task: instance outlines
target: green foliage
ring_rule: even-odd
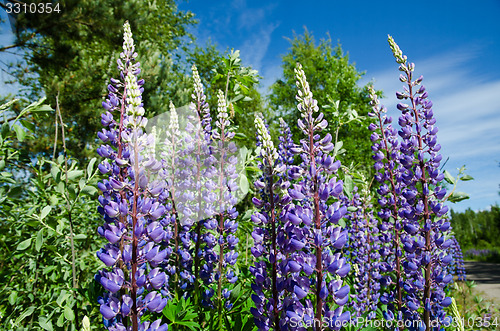
[[[474,211],[469,208],[463,212],[459,212],[451,211],[451,222],[455,235],[463,250],[465,252],[468,248],[485,249],[496,247],[500,247],[500,207],[496,205],[489,210],[479,211]]]
[[[97,202],[95,198],[96,170],[94,166],[96,160],[92,159],[85,171],[79,168],[76,160],[70,160],[67,175],[69,181],[65,182],[66,172],[65,161],[63,157],[53,160],[38,159],[35,164],[21,162],[14,148],[19,141],[19,132],[15,129],[16,121],[23,122],[21,139],[33,139],[30,122],[32,112],[49,109],[39,101],[22,110],[15,120],[4,123],[0,148],[0,159],[5,168],[0,174],[1,205],[0,226],[0,241],[2,245],[0,256],[0,328],[5,330],[18,329],[39,329],[48,330],[59,329],[76,330],[83,315],[96,317],[95,298],[88,299],[85,288],[88,284],[93,282],[93,274],[100,264],[94,254],[101,242],[95,231],[98,221],[96,214]],[[72,216],[74,220],[73,232],[69,230]],[[72,284],[73,270],[75,270],[76,286]],[[72,249],[75,253],[75,262],[72,261]]]
[[[183,297],[179,300],[174,298],[164,307],[163,314],[168,320],[169,329],[174,331],[177,330],[199,330],[200,326],[195,320],[196,316],[195,308],[190,301],[190,299],[185,300]]]
[[[475,179],[469,175],[465,174],[465,170],[467,169],[463,166],[458,169],[458,173],[456,177],[453,177],[446,169],[444,172],[444,178],[447,183],[453,185],[451,192],[446,196],[445,200],[449,201],[453,203],[459,202],[464,200],[469,199],[469,195],[464,192],[456,191],[457,185],[460,181],[469,181]]]
[[[33,100],[45,94],[50,104],[55,106],[55,98],[59,93],[61,111],[68,128],[68,150],[75,156],[81,159],[93,154],[92,145],[95,139],[95,133],[100,127],[101,102],[106,94],[105,86],[116,66],[119,51],[116,46],[121,44],[121,30],[124,21],[128,20],[141,43],[136,46],[144,68],[141,77],[145,79],[145,101],[150,116],[166,111],[162,108],[170,98],[177,104],[186,104],[189,99],[189,79],[179,71],[173,63],[173,59],[190,39],[187,28],[194,24],[193,13],[178,11],[175,0],[158,0],[145,2],[141,0],[122,1],[104,0],[59,0],[61,13],[46,15],[23,13],[17,15],[15,46],[25,51],[24,59],[12,65],[10,69],[17,82],[26,88],[27,95]],[[31,142],[31,149],[36,153],[48,153],[53,134],[53,120],[46,118],[34,123],[43,134],[39,134],[38,139]],[[38,4],[44,1],[36,0]]]
[[[189,53],[188,61],[196,65],[199,71],[200,76],[205,85],[207,100],[211,107],[211,114],[215,119],[217,107],[217,91],[222,90],[225,95],[236,134],[235,139],[237,139],[239,144],[251,149],[254,145],[255,137],[254,119],[256,113],[261,113],[265,112],[263,101],[261,95],[257,89],[260,77],[257,71],[248,66],[244,66],[241,59],[239,50],[233,50],[220,53],[213,44],[207,44],[205,48],[197,47]]]
[[[452,296],[456,301],[449,307],[450,313],[456,318],[460,318],[462,323],[459,326],[459,322],[455,321],[452,326],[457,326],[458,328],[453,327],[447,328],[447,330],[454,331],[498,330],[500,323],[500,312],[497,304],[484,299],[475,289],[477,284],[473,281],[454,283],[454,286],[450,288],[450,292],[448,295]]]
[[[304,34],[290,39],[291,47],[288,53],[282,57],[283,78],[276,81],[271,87],[271,94],[269,98],[269,103],[277,118],[282,117],[289,123],[296,123],[299,118],[295,97],[296,91],[294,71],[297,62],[301,63],[308,80],[310,87],[319,106],[323,109],[330,126],[326,129],[335,138],[335,130],[344,114],[354,114],[359,115],[358,121],[344,122],[338,133],[339,140],[343,142],[343,148],[347,151],[342,158],[343,164],[358,164],[366,167],[363,171],[370,172],[371,156],[368,126],[369,120],[366,116],[371,109],[369,103],[370,99],[366,86],[360,88],[357,84],[363,73],[358,72],[340,46],[333,47],[331,39],[321,40],[317,45],[312,34],[306,30]],[[299,129],[296,125],[291,125],[292,133],[296,139],[300,136]]]

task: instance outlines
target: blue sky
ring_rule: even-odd
[[[468,173],[476,180],[460,184],[458,190],[470,193],[471,199],[450,206],[456,210],[463,210],[469,207],[475,210],[484,209],[500,200],[499,191],[500,175],[500,80],[500,0],[482,0],[475,2],[457,0],[421,1],[408,2],[384,1],[306,1],[192,0],[180,3],[180,9],[193,11],[201,23],[191,31],[202,45],[210,38],[222,50],[229,48],[239,49],[245,64],[254,67],[264,77],[262,91],[281,75],[281,56],[286,53],[290,45],[286,38],[293,37],[293,31],[302,35],[305,26],[319,40],[329,33],[334,43],[338,40],[358,70],[367,72],[360,84],[372,82],[388,96],[383,102],[396,117],[394,92],[402,87],[398,79],[399,73],[387,43],[387,34],[391,34],[411,61],[416,63],[416,72],[425,76],[424,82],[430,94],[440,130],[438,136],[444,158],[450,157],[446,167],[452,174],[463,165],[467,165]],[[0,31],[0,45],[7,45],[12,39],[9,26],[2,24]],[[0,86],[0,92],[15,91],[12,87]],[[0,53],[0,60],[5,61],[9,55]],[[0,71],[0,80],[10,79]],[[4,11],[0,10],[2,18],[6,17]]]
[[[319,40],[329,33],[334,43],[338,40],[358,70],[367,72],[360,84],[373,81],[376,88],[383,90],[387,98],[381,101],[397,116],[394,93],[402,87],[398,79],[399,73],[387,43],[387,34],[391,34],[410,60],[416,64],[416,73],[424,75],[424,83],[434,104],[434,110],[440,130],[438,136],[444,158],[450,157],[445,168],[453,174],[464,164],[475,180],[461,183],[457,190],[468,192],[472,198],[450,206],[458,212],[469,207],[475,210],[485,209],[500,201],[499,191],[500,177],[500,77],[500,0],[482,0],[477,2],[440,0],[436,1],[308,1],[257,1],[244,0],[222,1],[191,0],[180,4],[180,8],[194,12],[200,24],[192,31],[202,45],[210,38],[222,50],[229,48],[239,49],[244,62],[258,70],[263,77],[263,90],[281,75],[281,57],[291,47],[286,38],[293,37],[293,31],[302,35],[305,26]]]

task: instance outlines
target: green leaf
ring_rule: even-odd
[[[354,189],[354,182],[351,176],[347,175],[346,175],[344,179],[344,184],[343,188],[344,192],[349,199],[353,198],[352,197],[352,193]]]
[[[242,162],[246,160],[247,155],[249,152],[248,148],[245,146],[244,146],[240,148],[238,152],[239,152],[239,157]]]
[[[94,169],[94,166],[97,160],[97,158],[92,158],[87,166],[87,178],[90,178],[93,173]]]
[[[342,141],[338,141],[336,145],[335,143],[334,150],[334,154],[338,154],[341,149],[343,145],[343,142]]]
[[[352,212],[354,212],[358,210],[358,208],[354,206],[349,206],[347,209],[347,211]]]
[[[20,142],[24,141],[24,140],[26,136],[26,131],[20,126],[14,123],[13,128],[16,133],[17,138]]]
[[[240,184],[239,182],[240,189],[244,195],[248,194],[249,190],[249,182],[245,174],[240,174]]]
[[[66,305],[64,309],[64,315],[67,320],[72,321],[73,321],[75,317],[73,309],[68,305]]]
[[[20,100],[18,99],[13,99],[9,101],[8,102],[1,105],[0,106],[0,111],[3,110],[7,109],[8,108],[13,104],[18,101]]]
[[[191,330],[197,330],[199,328],[199,324],[193,321],[186,321],[182,320],[184,321],[179,321],[174,324],[186,326],[187,327]]]
[[[64,316],[65,318],[64,314],[60,314],[60,315],[56,323],[58,327],[63,327],[64,323]]]
[[[59,181],[57,185],[55,190],[59,193],[64,195],[66,191],[66,187],[65,182],[61,180],[62,181]]]
[[[42,210],[40,215],[40,219],[43,220],[50,212],[52,208],[49,204],[48,206],[45,206]]]
[[[98,191],[97,188],[96,188],[92,186],[85,186],[81,191],[82,193],[87,194],[91,196],[93,196]]]
[[[171,304],[167,304],[167,305],[163,310],[163,315],[172,322],[176,321],[175,320],[175,317],[174,310]]]
[[[60,172],[59,168],[55,165],[52,165],[51,169],[50,171],[53,179],[57,181],[59,180],[58,176]]]
[[[452,193],[452,194],[448,199],[450,202],[454,203],[468,199],[469,199],[469,195],[467,193],[463,192],[460,192],[456,191]]]
[[[53,326],[51,320],[46,317],[40,317],[38,321],[39,324],[41,328],[45,329],[43,330],[51,331],[53,330]]]
[[[461,179],[459,180],[464,181],[468,181],[473,180],[475,179],[471,176],[469,175],[465,175],[459,178]]]
[[[237,95],[228,102],[230,103],[234,103],[244,98],[244,95],[243,94],[239,94]]]
[[[444,175],[445,177],[444,178],[448,183],[453,185],[454,183],[455,185],[455,178],[446,170],[444,171]]]
[[[36,125],[32,122],[24,119],[20,121],[24,128],[31,132],[34,132],[36,128]]]
[[[60,204],[59,203],[59,199],[57,195],[51,195],[50,198],[50,204],[55,206],[56,205]]]
[[[38,232],[35,245],[36,250],[39,252],[43,244],[44,239],[43,236],[43,229],[42,229]]]
[[[83,175],[83,171],[81,170],[73,170],[68,172],[68,179],[70,180],[74,180],[82,176]]]
[[[30,239],[27,239],[18,244],[17,249],[18,250],[24,250],[28,248],[29,246],[30,248],[32,238],[28,238]]]
[[[340,228],[344,228],[346,227],[346,223],[343,217],[342,220],[341,218],[338,222],[338,225],[342,227]]]
[[[62,306],[65,300],[67,300],[70,296],[71,298],[71,293],[69,293],[65,290],[62,290],[57,299],[56,298],[56,302],[59,306],[63,307]]]
[[[19,324],[25,318],[29,316],[34,312],[35,308],[36,307],[32,306],[28,308],[16,319],[15,324]]]
[[[15,305],[18,295],[18,292],[16,291],[12,291],[9,296],[8,299],[8,300],[11,305]]]
[[[83,240],[87,239],[87,235],[83,234],[77,234],[79,235],[75,235],[74,238],[76,240]]]

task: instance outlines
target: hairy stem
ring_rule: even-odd
[[[221,243],[220,239],[224,237],[224,211],[220,209],[218,230],[219,234],[219,254],[218,268],[219,276],[217,288],[218,308],[218,320],[219,330],[222,330],[222,312],[223,308],[222,303],[222,282],[223,274],[224,252],[224,242]],[[223,183],[224,175],[224,168],[225,148],[224,150],[225,136],[224,128],[222,125],[220,134],[222,146],[221,148],[220,163],[219,190],[220,188],[219,203],[219,208],[222,208],[223,204],[223,199],[224,187]]]
[[[425,308],[425,304],[428,299],[430,300],[431,294],[431,258],[424,268],[425,270],[425,280],[423,304],[424,308],[424,322],[426,327],[426,331],[431,331],[430,318],[430,311]],[[423,221],[425,241],[425,250],[429,255],[431,252],[431,228],[429,231],[425,231],[425,223],[430,220],[429,203],[427,194],[422,193],[423,197],[424,210],[423,217]],[[419,116],[416,103],[412,91],[412,83],[408,84],[410,98],[412,105],[412,109],[416,125],[419,121]],[[427,183],[424,159],[420,159],[418,166],[422,169],[422,174],[419,180],[420,180],[423,188]],[[423,151],[423,146],[422,135],[417,131],[418,145],[419,151]],[[411,72],[407,73],[408,81],[410,83],[412,77]]]
[[[133,198],[132,221],[132,252],[131,271],[132,275],[131,284],[131,296],[133,303],[131,312],[132,324],[132,331],[138,331],[138,324],[137,293],[138,286],[136,280],[136,274],[138,266],[138,259],[137,255],[138,247],[138,239],[135,233],[138,218],[137,213],[138,215],[137,206],[139,198],[139,160],[138,156],[139,150],[138,151],[137,137],[134,141],[134,181]]]
[[[394,233],[395,237],[394,244],[395,259],[396,265],[396,288],[397,302],[398,312],[402,310],[402,291],[400,283],[401,281],[401,273],[400,232],[397,225],[398,219],[398,195],[396,191],[395,178],[394,174],[393,169],[390,169],[389,174],[389,180],[391,187],[391,193],[393,197],[392,211],[391,213],[394,220]],[[379,126],[381,129],[382,140],[384,145],[383,146],[386,155],[386,159],[390,160],[391,156],[389,144],[384,130],[383,123],[380,113],[378,113]]]
[[[319,190],[317,172],[315,160],[314,141],[314,130],[313,125],[314,121],[311,114],[310,116],[309,121],[309,158],[311,163],[310,165],[313,170],[312,172],[314,175],[312,179],[313,181],[314,217],[315,227],[316,231],[321,232],[321,218],[319,200]],[[323,322],[322,318],[323,302],[320,294],[323,281],[322,247],[319,245],[315,246],[316,256],[316,270],[317,274],[316,281],[316,303],[315,322],[318,326],[317,331],[322,331],[323,327],[322,326]]]
[[[77,293],[76,291],[78,287],[76,273],[76,253],[74,243],[74,227],[72,219],[72,211],[71,204],[69,198],[69,194],[65,196],[66,203],[67,217],[68,217],[70,233],[70,242],[72,261],[71,259],[72,271],[72,275],[73,295],[75,299],[75,304],[73,308],[75,316],[75,324],[77,328],[79,323],[78,310],[78,306]],[[65,143],[65,137],[64,124],[59,106],[59,91],[56,97],[56,112],[59,118],[61,125],[62,139],[64,155],[65,163],[64,169],[65,173],[66,190],[69,186],[68,171],[68,162],[67,151]]]
[[[270,201],[271,221],[271,236],[273,257],[272,266],[272,282],[273,306],[273,319],[275,330],[279,330],[279,318],[278,301],[279,301],[277,285],[277,242],[276,220],[274,199],[273,184],[273,171],[270,158],[268,162],[270,166],[269,169],[269,175],[268,179],[270,191]]]

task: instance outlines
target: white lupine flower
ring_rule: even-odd
[[[300,102],[297,106],[300,112],[302,117],[307,117],[308,115],[319,111],[319,108],[315,99],[313,99],[313,95],[311,91],[301,64],[297,62],[297,66],[294,70],[296,78],[297,79],[296,84],[298,88],[298,94],[295,98]]]
[[[193,74],[194,86],[194,90],[196,95],[203,95],[203,99],[204,101],[205,97],[203,93],[204,89],[198,72],[197,68],[194,64],[191,69],[192,69]]]
[[[261,155],[265,158],[271,159],[271,166],[278,157],[277,152],[270,135],[266,127],[263,119],[261,114],[257,114],[255,118],[255,125],[262,144]]]
[[[125,53],[132,51],[133,51],[134,47],[134,41],[132,37],[132,34],[129,22],[127,20],[124,24],[124,36],[123,49]]]
[[[171,100],[169,105],[170,111],[170,116],[169,131],[171,134],[178,135],[180,134],[179,127],[178,117],[177,112],[173,103]]]

